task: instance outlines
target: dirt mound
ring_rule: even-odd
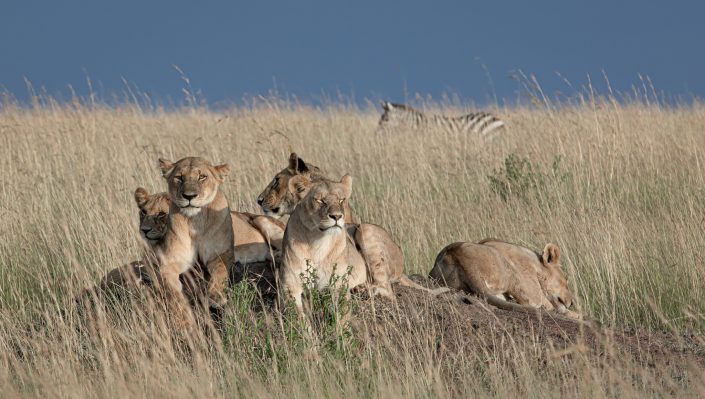
[[[597,323],[581,323],[553,313],[543,312],[534,313],[509,311],[496,308],[475,297],[459,291],[452,291],[435,297],[416,289],[395,285],[396,301],[369,297],[364,290],[356,295],[358,306],[352,321],[357,336],[368,346],[392,345],[391,351],[395,342],[407,344],[416,340],[421,348],[429,334],[419,334],[430,330],[440,352],[459,353],[466,351],[483,351],[488,354],[511,353],[520,347],[530,346],[536,350],[543,350],[545,356],[552,358],[575,354],[602,357],[623,357],[648,367],[693,364],[705,367],[705,336],[693,334],[677,334],[633,328],[612,328],[602,327]],[[276,297],[275,281],[272,265],[266,262],[248,264],[238,269],[234,281],[246,280],[255,285],[265,301],[272,305]],[[421,285],[431,288],[437,287],[434,282],[416,274],[413,279]]]
[[[429,347],[435,347],[437,357],[479,362],[492,361],[511,362],[511,357],[531,353],[536,354],[537,364],[548,364],[552,358],[580,357],[591,362],[622,360],[648,368],[673,367],[670,373],[682,374],[687,366],[705,367],[705,336],[694,334],[677,334],[633,328],[608,328],[579,322],[546,312],[537,313],[508,311],[496,308],[474,297],[458,291],[453,291],[436,296],[420,290],[395,285],[396,300],[369,297],[365,289],[355,294],[355,309],[350,320],[356,337],[368,349],[377,349],[393,358],[403,353],[427,351]],[[247,280],[259,293],[259,299],[252,302],[254,312],[273,312],[276,300],[275,275],[271,263],[259,262],[237,267],[231,275],[231,284]],[[431,280],[415,275],[414,281],[430,288],[435,288]],[[216,325],[220,325],[223,312],[211,309],[211,316]],[[453,364],[446,359],[441,363]]]
[[[684,373],[686,368],[692,366],[702,368],[705,364],[705,340],[702,335],[678,335],[632,328],[615,329],[586,324],[545,312],[536,313],[509,311],[498,309],[464,293],[455,291],[432,297],[427,292],[395,285],[396,301],[361,297],[352,326],[367,346],[390,346],[387,350],[393,357],[395,352],[410,350],[409,345],[428,348],[428,339],[434,339],[438,357],[468,357],[482,361],[497,361],[497,356],[511,357],[519,353],[536,353],[538,363],[543,364],[552,359],[579,356],[592,362],[623,361],[649,368],[661,367],[672,375]],[[416,281],[429,287],[429,281]],[[398,343],[404,347],[394,347]]]

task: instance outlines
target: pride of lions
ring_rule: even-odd
[[[276,174],[257,199],[264,216],[231,210],[221,188],[229,172],[228,164],[214,165],[203,158],[189,157],[173,162],[160,158],[159,167],[167,185],[167,192],[150,194],[143,188],[137,188],[134,195],[139,212],[141,236],[145,245],[144,258],[111,271],[103,278],[100,287],[163,287],[173,305],[176,319],[183,327],[190,327],[194,322],[189,299],[183,287],[188,276],[200,272],[208,277],[204,293],[210,307],[220,307],[228,301],[225,291],[231,276],[254,262],[268,262],[270,275],[276,276],[276,291],[281,302],[293,301],[299,314],[303,316],[304,279],[314,278],[317,288],[341,289],[341,280],[348,291],[360,286],[368,287],[370,295],[394,299],[393,284],[408,286],[436,295],[454,289],[476,295],[491,305],[507,310],[537,311],[542,309],[580,320],[581,316],[571,310],[572,296],[559,263],[561,250],[550,242],[538,253],[526,248],[495,239],[450,244],[441,250],[429,275],[441,288],[430,289],[417,284],[404,273],[403,253],[388,231],[375,224],[353,222],[354,216],[348,201],[353,191],[353,178],[347,174],[339,180],[327,177],[323,171],[292,153],[285,168]],[[290,215],[286,224],[278,220],[285,215]]]

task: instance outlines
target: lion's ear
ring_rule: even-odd
[[[297,154],[292,152],[290,155],[288,168],[292,174],[300,174],[304,173],[309,172],[309,168],[303,160],[303,159],[299,158]]]
[[[230,168],[228,164],[221,164],[223,165],[218,165],[213,167],[214,170],[216,175],[216,179],[220,182],[218,183],[222,183],[224,182],[224,178],[228,176],[230,172]]]
[[[559,260],[560,256],[560,249],[554,244],[550,243],[545,246],[543,251],[542,258],[544,265],[553,264],[557,264]]]
[[[344,192],[343,194],[345,198],[349,198],[352,193],[352,178],[350,175],[346,174],[341,179],[340,184],[343,185]]]
[[[138,207],[143,207],[146,203],[148,199],[149,195],[149,194],[146,189],[142,188],[143,187],[139,187],[135,190],[134,197]]]
[[[300,175],[296,175],[289,179],[288,184],[288,188],[291,193],[297,196],[300,200],[304,198],[308,193],[312,185],[310,180],[304,176]]]
[[[172,171],[174,167],[174,163],[166,159],[160,158],[158,161],[160,169],[162,173],[162,176],[166,178],[168,174]]]

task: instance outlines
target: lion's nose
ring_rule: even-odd
[[[331,213],[333,214],[329,214],[329,217],[335,221],[337,222],[339,220],[343,217],[342,213]]]
[[[142,227],[141,230],[143,233],[147,233],[152,230],[151,229],[150,227]]]
[[[183,193],[182,196],[185,199],[189,201],[197,197],[197,194],[191,194]]]

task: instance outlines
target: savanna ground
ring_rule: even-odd
[[[0,214],[3,221],[0,244],[0,377],[2,396],[63,397],[197,397],[250,396],[258,397],[361,396],[371,397],[526,396],[705,396],[705,267],[705,187],[702,151],[705,147],[705,108],[700,104],[665,106],[641,96],[620,100],[578,94],[570,104],[539,100],[532,105],[494,109],[509,128],[493,142],[434,131],[375,134],[379,110],[333,102],[320,109],[278,99],[255,99],[249,105],[218,112],[194,106],[165,111],[142,100],[111,107],[88,99],[61,104],[38,96],[31,107],[19,107],[7,99],[0,107]],[[427,275],[439,250],[451,242],[496,237],[537,249],[552,241],[562,249],[562,263],[576,298],[577,310],[602,322],[603,332],[546,317],[540,320],[460,302],[457,295],[430,296],[399,287],[395,303],[358,296],[349,302],[332,299],[324,293],[310,294],[316,308],[316,343],[308,342],[294,316],[261,309],[257,294],[247,283],[233,286],[217,332],[205,327],[186,337],[174,330],[159,301],[139,295],[100,298],[95,312],[80,311],[73,296],[96,283],[106,271],[141,257],[133,190],[140,185],[155,193],[166,189],[155,160],[193,155],[231,164],[232,172],[222,187],[233,209],[257,212],[256,196],[285,164],[290,150],[337,178],[346,172],[354,176],[353,206],[359,219],[387,227],[403,248],[408,272]],[[470,110],[452,102],[427,104],[427,109],[456,115]]]

